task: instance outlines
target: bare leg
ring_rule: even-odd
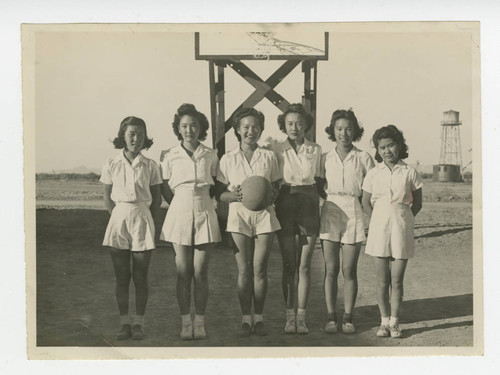
[[[272,245],[274,232],[265,234],[258,235],[255,241],[255,249],[253,262],[254,274],[253,292],[254,300],[254,306],[255,314],[263,314],[265,300],[267,293],[268,286],[267,269],[269,256]]]
[[[130,251],[112,248],[111,247],[110,252],[113,263],[116,281],[115,287],[115,291],[119,312],[121,316],[129,315],[129,287],[131,278],[130,259]]]
[[[349,244],[342,244],[342,269],[344,280],[344,301],[345,313],[352,314],[356,299],[358,290],[357,269],[357,265],[361,246],[360,242],[353,245]]]
[[[338,276],[340,268],[340,262],[339,255],[340,243],[326,240],[322,240],[323,255],[325,263],[325,276],[324,283],[325,297],[328,313],[332,314],[336,313],[336,306],[338,287]]]
[[[181,314],[182,315],[190,314],[191,290],[191,282],[194,273],[193,260],[193,255],[194,251],[192,247],[175,244],[173,244],[175,252],[175,260],[177,272],[177,282],[176,286],[177,298]]]
[[[246,236],[238,233],[232,233],[233,239],[237,248],[237,252],[235,254],[238,270],[238,281],[237,283],[240,305],[243,315],[250,315],[251,313],[252,296],[253,288],[253,242],[252,238]]]
[[[287,309],[294,309],[294,301],[295,287],[294,282],[296,270],[296,258],[295,235],[290,235],[279,232],[278,237],[282,258],[282,287],[285,304]]]
[[[391,273],[391,283],[392,287],[391,296],[391,316],[395,317],[399,317],[399,313],[402,300],[403,296],[403,283],[404,275],[407,263],[407,259],[397,259],[392,262]]]
[[[141,252],[132,252],[133,266],[133,278],[135,287],[136,295],[136,315],[144,316],[149,294],[148,276],[148,272],[152,251],[143,251]]]
[[[299,268],[298,296],[298,308],[306,309],[308,300],[310,286],[311,280],[311,263],[313,252],[315,248],[316,241],[317,235],[307,236],[307,242],[309,242],[302,247]]]
[[[195,306],[196,314],[200,315],[204,315],[208,299],[209,287],[208,274],[209,251],[213,246],[204,245],[203,249],[195,248],[194,253],[194,294]]]
[[[380,311],[381,317],[389,317],[390,312],[389,299],[389,292],[391,273],[389,267],[390,258],[386,258],[378,257],[374,257],[374,262],[376,271],[377,285],[377,301]]]

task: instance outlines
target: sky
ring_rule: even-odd
[[[117,153],[110,141],[116,136],[121,119],[131,115],[143,118],[154,143],[150,150],[144,152],[146,156],[158,160],[161,151],[177,144],[171,125],[176,110],[181,103],[192,103],[210,119],[210,107],[208,62],[194,60],[194,32],[203,28],[192,26],[188,28],[171,28],[167,31],[133,30],[122,28],[96,30],[69,27],[47,32],[37,32],[35,40],[35,86],[36,172],[49,172],[70,169],[83,165],[98,171],[106,159]],[[334,110],[352,108],[366,132],[357,146],[372,153],[371,137],[376,129],[392,123],[404,132],[410,151],[408,162],[430,165],[439,163],[441,122],[444,112],[451,109],[460,112],[461,125],[462,158],[465,165],[472,160],[472,90],[471,29],[429,27],[426,32],[414,27],[369,28],[352,25],[340,27],[334,24],[322,24],[313,30],[329,31],[329,60],[318,62],[316,140],[326,152],[334,147],[324,131]],[[226,119],[254,88],[228,67],[226,73]],[[300,102],[303,94],[303,75],[299,65],[275,88],[289,102]],[[280,111],[265,99],[255,106],[267,116],[263,137],[283,138],[276,121]],[[247,65],[265,80],[284,62],[280,61],[247,61]],[[236,139],[231,131],[226,134],[226,150],[236,147]],[[210,134],[205,143],[212,146]]]

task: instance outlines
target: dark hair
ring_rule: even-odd
[[[312,114],[308,113],[302,104],[298,103],[294,103],[289,105],[283,113],[279,115],[277,121],[279,125],[279,129],[286,134],[286,129],[285,122],[286,116],[290,113],[296,113],[302,116],[306,122],[306,127],[305,131],[308,131],[312,126],[314,120]]]
[[[242,108],[237,109],[233,116],[233,122],[232,127],[233,125],[234,132],[239,142],[241,142],[241,137],[238,132],[239,127],[241,119],[251,116],[257,119],[259,123],[261,130],[261,134],[264,130],[264,126],[265,120],[264,114],[254,108],[246,108],[242,107]]]
[[[408,151],[408,147],[405,139],[402,132],[394,125],[387,125],[387,126],[377,129],[372,137],[372,141],[375,147],[376,151],[375,158],[378,163],[383,161],[382,157],[378,154],[378,146],[381,139],[391,139],[395,142],[399,144],[400,148],[398,159],[404,159],[409,156]]]
[[[199,142],[205,140],[207,136],[207,131],[209,127],[209,123],[207,117],[202,113],[196,110],[195,105],[185,103],[180,106],[177,110],[177,112],[174,117],[174,120],[172,124],[173,130],[178,139],[181,141],[183,140],[182,136],[180,133],[179,128],[180,122],[183,116],[190,116],[195,118],[200,126],[200,130],[198,138]]]
[[[356,117],[352,109],[346,110],[340,110],[340,109],[333,112],[331,119],[330,124],[325,130],[326,133],[329,134],[329,140],[336,141],[334,129],[336,121],[340,119],[345,119],[349,121],[353,127],[354,133],[353,138],[353,142],[359,141],[364,133],[364,129],[360,126]]]
[[[153,143],[153,139],[149,139],[147,135],[147,130],[145,122],[140,118],[132,116],[127,117],[121,122],[117,137],[112,141],[116,149],[121,149],[126,148],[126,143],[124,137],[125,132],[128,126],[138,126],[142,128],[144,132],[144,143],[142,149],[149,149]]]

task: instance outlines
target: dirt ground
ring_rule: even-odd
[[[119,328],[118,313],[114,295],[114,278],[110,256],[101,243],[109,215],[101,209],[102,203],[96,200],[97,188],[91,199],[84,198],[54,201],[50,194],[38,195],[36,216],[37,346],[81,346],[209,347],[282,346],[324,347],[392,346],[405,347],[460,347],[473,345],[472,203],[462,198],[470,194],[470,190],[451,190],[456,198],[425,203],[421,212],[417,217],[415,235],[416,257],[409,261],[405,281],[405,299],[401,315],[401,326],[404,331],[404,339],[377,338],[375,334],[379,323],[379,315],[375,297],[375,280],[371,257],[361,254],[358,269],[359,289],[355,312],[356,333],[352,335],[339,334],[329,335],[323,332],[326,315],[322,284],[325,271],[319,242],[312,263],[312,283],[308,311],[309,335],[284,335],[284,304],[281,292],[281,259],[276,240],[269,261],[269,288],[265,310],[265,318],[269,326],[269,335],[265,337],[252,336],[245,338],[238,335],[241,316],[236,289],[237,270],[232,250],[226,246],[218,246],[211,256],[209,272],[210,296],[206,316],[207,340],[183,341],[179,338],[180,318],[175,295],[175,268],[172,247],[164,242],[154,251],[150,269],[150,297],[146,317],[146,340],[117,342],[114,335]],[[342,312],[343,280],[339,275],[339,311]],[[131,286],[131,306],[133,306],[133,286]],[[88,191],[80,194],[85,197]]]

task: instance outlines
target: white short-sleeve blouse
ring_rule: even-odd
[[[145,203],[149,206],[152,202],[152,198],[150,186],[161,184],[162,182],[160,171],[157,163],[139,153],[131,163],[126,159],[122,151],[116,156],[107,160],[103,166],[100,181],[105,184],[112,185],[111,198],[115,203]]]
[[[368,172],[363,184],[363,190],[371,194],[371,200],[372,206],[380,197],[386,197],[390,198],[391,203],[395,203],[411,205],[413,202],[413,197],[412,192],[417,190],[423,187],[423,182],[421,177],[415,169],[399,159],[397,164],[393,167],[392,171],[382,162]]]

